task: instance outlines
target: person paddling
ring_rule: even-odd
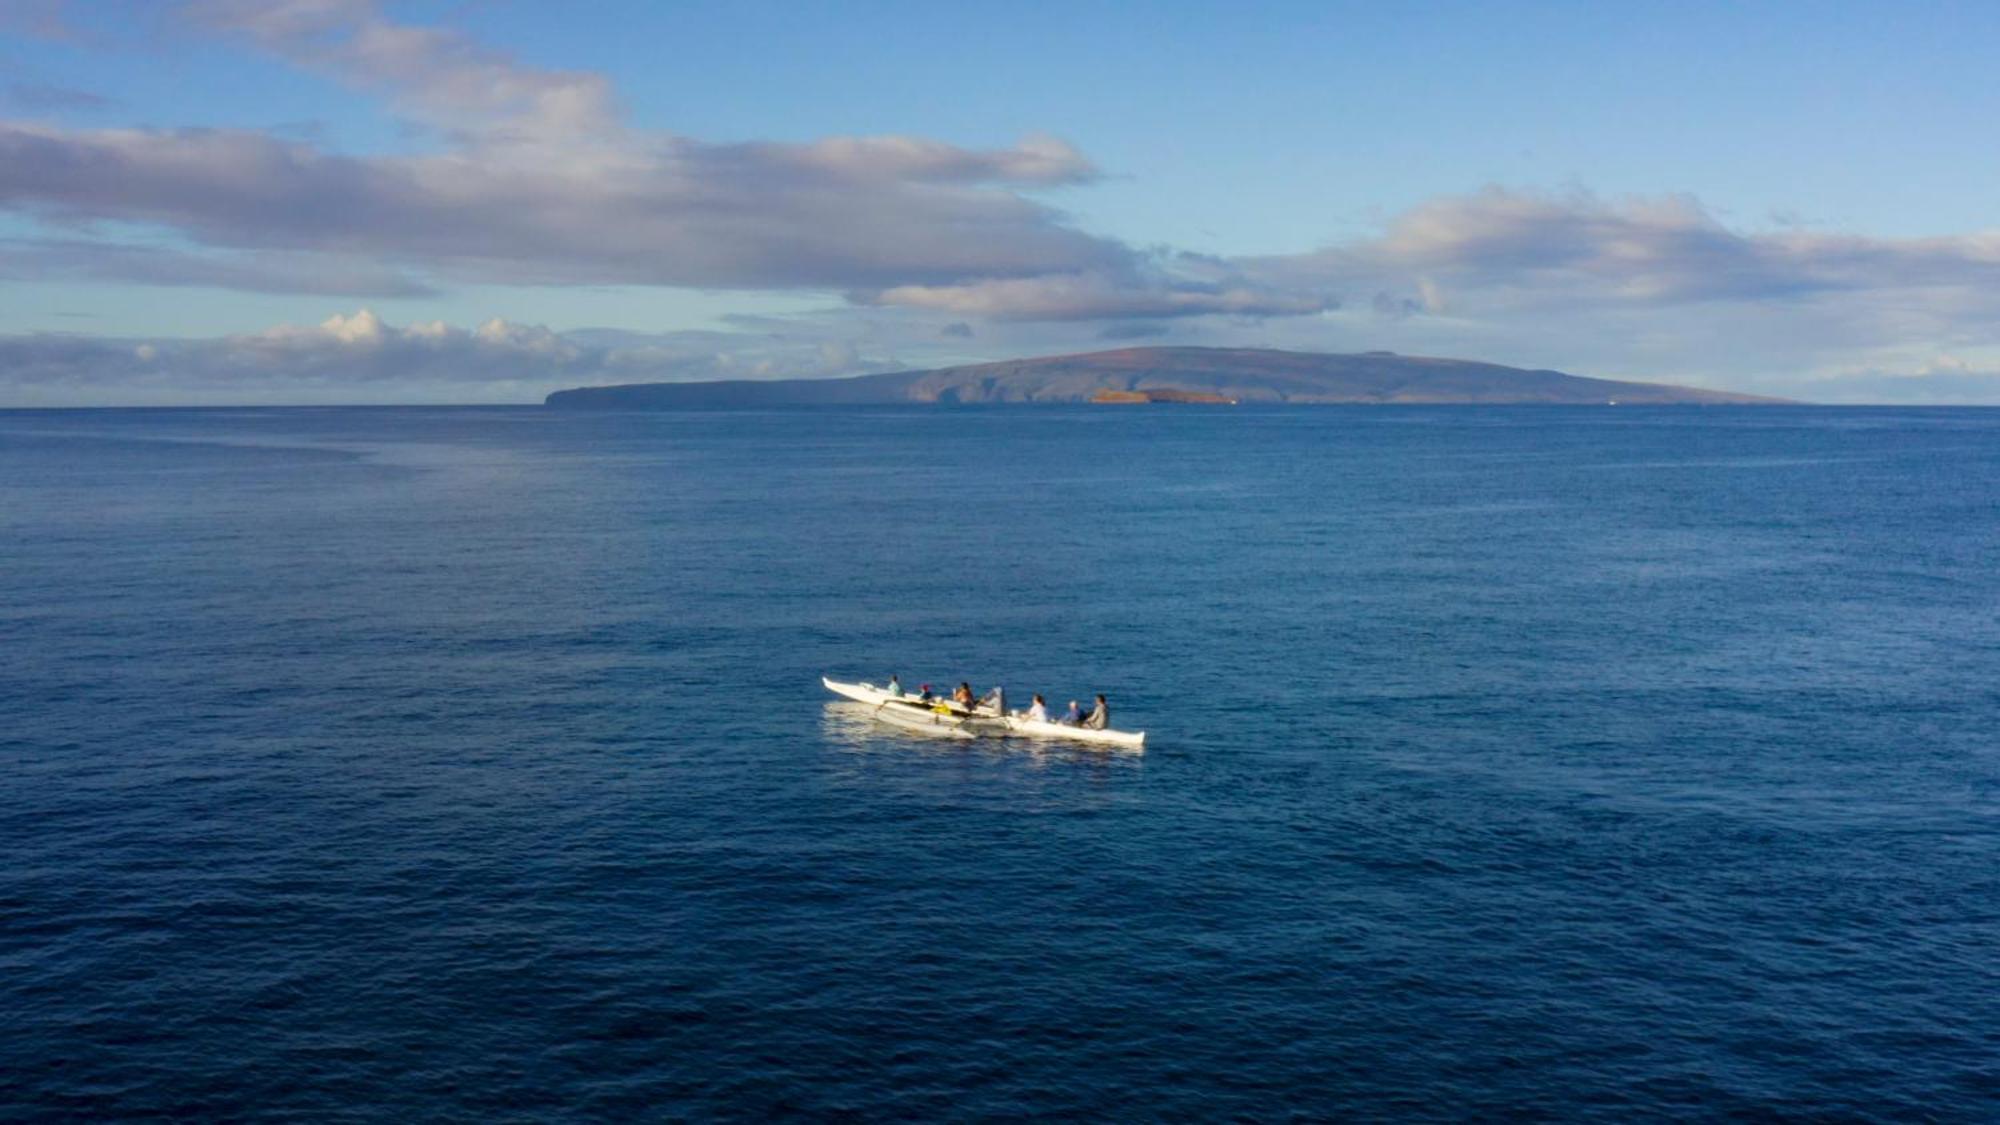
[[[1077,700],[1071,700],[1068,704],[1067,712],[1060,721],[1064,725],[1075,726],[1081,723],[1081,712]]]
[[[898,675],[892,674],[885,689],[885,694],[893,699],[900,699],[903,695],[903,690]]]
[[[1025,715],[1026,720],[1036,722],[1048,722],[1049,718],[1044,698],[1041,694],[1037,693],[1032,696],[1031,705]]]
[[[1107,728],[1109,723],[1109,713],[1107,700],[1104,694],[1100,693],[1095,696],[1095,705],[1092,711],[1082,721],[1083,726],[1090,729],[1102,730]]]
[[[976,705],[977,701],[968,682],[962,682],[954,691],[952,697],[953,703],[960,706],[969,711]]]

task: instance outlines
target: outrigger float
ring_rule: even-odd
[[[825,688],[839,696],[871,706],[874,719],[908,729],[951,738],[1003,737],[1023,737],[1065,740],[1121,749],[1143,751],[1145,732],[1127,732],[1031,720],[1018,711],[1003,715],[977,709],[969,710],[939,697],[927,702],[913,696],[892,694],[869,683],[844,683],[821,677]]]

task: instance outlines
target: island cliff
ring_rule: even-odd
[[[930,403],[953,404],[1178,401],[1265,403],[1539,403],[1562,404],[1767,403],[1779,400],[1698,388],[1607,380],[1464,360],[1403,356],[1391,353],[1329,354],[1250,349],[1149,347],[842,378],[635,384],[557,391],[546,398],[551,407],[614,410],[850,404]]]

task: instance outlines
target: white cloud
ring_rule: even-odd
[[[320,332],[330,339],[343,344],[377,346],[382,344],[386,336],[385,326],[372,311],[364,309],[350,317],[335,314],[321,325]],[[406,338],[414,340],[436,339],[434,335],[407,328],[404,333]]]
[[[0,337],[0,406],[130,404],[157,402],[370,402],[537,401],[550,390],[589,384],[722,378],[815,377],[899,367],[869,342],[835,328],[789,332],[559,333],[542,326],[493,318],[471,330],[436,321],[397,325],[364,308],[307,325],[279,325],[257,332],[216,338],[131,340],[50,334]]]
[[[1690,195],[1608,201],[1585,192],[1544,193],[1491,188],[1475,194],[1430,200],[1391,217],[1378,233],[1303,253],[1234,260],[1241,276],[1280,292],[1321,290],[1351,297],[1350,309],[1315,322],[1273,323],[1262,334],[1267,340],[1331,350],[1383,349],[1473,357],[1608,377],[1687,383],[1810,398],[1854,370],[1918,372],[1933,353],[2000,345],[2000,231],[1904,240],[1798,229],[1747,230],[1725,225]],[[1918,392],[1918,385],[1874,383],[1868,393]],[[1984,384],[1953,384],[1970,395]]]
[[[1381,234],[1302,254],[1261,257],[1235,263],[1249,276],[1284,286],[1314,285],[1417,292],[1421,306],[1434,312],[1463,301],[1476,307],[1505,308],[1550,304],[1571,308],[1581,305],[1671,306],[1714,301],[1783,302],[1827,293],[1994,286],[2000,279],[2000,230],[1922,239],[1881,239],[1789,229],[1750,233],[1727,228],[1690,195],[1606,201],[1582,192],[1554,195],[1490,188],[1474,195],[1431,200],[1395,216]]]
[[[1096,273],[1072,273],[1013,279],[985,280],[953,285],[905,285],[853,296],[858,303],[902,306],[1004,320],[1084,320],[1162,318],[1216,315],[1251,317],[1296,316],[1323,312],[1336,303],[1326,297],[1271,289],[1247,284],[1210,284],[1165,280],[1145,282],[1124,281]]]
[[[156,246],[95,241],[80,238],[0,239],[0,279],[40,282],[120,281],[171,287],[211,287],[273,293],[379,297],[411,297],[433,295],[436,290],[401,271],[365,256],[293,251],[242,251],[186,250]]]
[[[213,28],[241,36],[293,62],[393,95],[406,111],[437,124],[482,129],[503,126],[506,136],[565,144],[570,138],[598,136],[618,130],[618,113],[610,83],[601,74],[533,68],[451,30],[398,24],[384,18],[371,0],[197,0],[186,9],[194,19]]]
[[[1910,374],[1887,372],[1861,372],[1820,377],[1792,383],[1794,393],[1808,396],[1812,401],[1835,404],[1968,405],[2000,406],[2000,368],[1981,371],[1926,371]]]
[[[152,283],[226,285],[263,291],[392,295],[441,280],[514,284],[635,284],[716,288],[813,289],[881,288],[1124,267],[1135,256],[1126,246],[1079,231],[1024,190],[1090,181],[1098,172],[1082,154],[1059,138],[1035,133],[1011,147],[980,149],[911,136],[830,137],[803,143],[720,143],[626,126],[604,75],[533,67],[451,30],[395,24],[365,0],[206,0],[190,7],[199,25],[383,96],[439,140],[438,150],[418,155],[357,156],[265,132],[231,129],[75,129],[0,120],[0,208],[76,229],[108,220],[164,228],[200,249],[175,255],[105,238],[70,240],[64,267],[78,276]],[[340,277],[315,283],[291,265],[299,258],[331,257]]]
[[[0,122],[0,206],[68,224],[113,220],[163,226],[215,249],[361,256],[458,280],[509,283],[614,283],[783,289],[951,283],[960,279],[1122,265],[1131,255],[1122,246],[1065,227],[1056,213],[1007,189],[999,177],[1044,173],[1051,158],[1041,150],[954,151],[908,162],[902,171],[867,168],[810,146],[724,146],[668,137],[589,160],[524,160],[515,152],[470,149],[419,157],[348,157],[260,133],[220,130],[68,130]]]

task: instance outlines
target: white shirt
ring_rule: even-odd
[[[1044,704],[1038,702],[1031,705],[1026,714],[1027,719],[1033,721],[1048,722],[1048,717],[1046,708]]]

